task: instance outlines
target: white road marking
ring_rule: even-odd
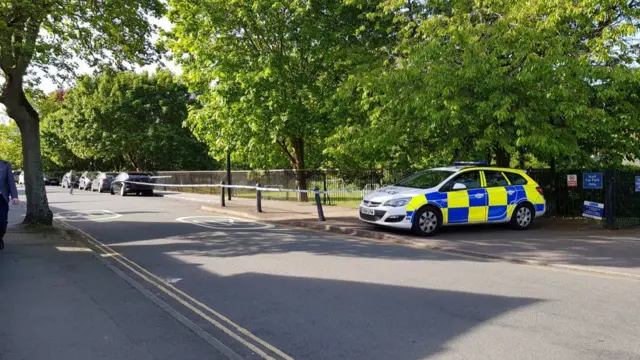
[[[215,230],[258,230],[271,229],[275,227],[274,225],[248,220],[234,219],[229,217],[209,216],[192,216],[190,217],[185,217],[177,218],[176,221],[184,223],[187,223]]]
[[[72,222],[91,221],[101,221],[110,220],[118,218],[123,216],[121,214],[115,213],[109,210],[82,210],[78,211],[71,211],[63,212],[55,214],[54,218]]]
[[[166,282],[170,284],[174,284],[182,280],[182,278],[173,278],[169,277],[165,279]]]

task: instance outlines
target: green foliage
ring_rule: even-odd
[[[340,0],[309,1],[288,0],[276,2],[269,0],[171,0],[169,17],[175,26],[167,36],[166,44],[182,67],[185,80],[198,95],[199,106],[192,107],[187,123],[197,137],[208,144],[213,155],[221,160],[230,149],[236,161],[241,161],[255,167],[291,167],[299,169],[320,166],[323,162],[324,139],[332,133],[338,120],[332,110],[331,101],[341,83],[349,73],[378,61],[379,55],[372,51],[389,39],[388,34],[366,15],[377,9],[377,1],[356,1],[344,2]]]
[[[606,165],[621,165],[623,158],[640,158],[640,102],[638,98],[639,72],[632,64],[637,58],[638,44],[633,42],[639,13],[638,6],[625,1],[590,0],[577,3],[573,1],[478,1],[459,0],[448,2],[436,2],[412,12],[407,10],[405,1],[388,1],[384,10],[405,22],[391,62],[354,77],[342,87],[342,104],[358,104],[357,110],[350,108],[350,119],[333,134],[327,151],[338,163],[347,163],[357,155],[356,161],[376,159],[371,165],[401,164],[426,165],[456,159],[486,159],[490,151],[497,163],[508,165],[512,154],[527,154],[544,161],[557,158],[560,163],[587,163],[594,154]]]
[[[9,161],[14,169],[21,169],[23,162],[21,139],[20,132],[14,121],[11,121],[7,124],[0,124],[0,159],[2,160]]]
[[[208,156],[206,146],[198,142],[183,124],[187,117],[187,106],[191,96],[184,85],[177,82],[170,72],[159,72],[153,75],[123,72],[119,73],[106,73],[95,77],[83,76],[78,79],[78,84],[63,95],[63,99],[57,104],[45,104],[53,108],[53,112],[45,111],[43,131],[43,138],[56,143],[62,151],[57,154],[69,160],[68,150],[77,158],[91,160],[92,168],[109,169],[134,169],[138,167],[147,171],[160,170],[209,169],[215,165]],[[59,95],[54,94],[50,101]],[[53,147],[52,152],[59,151]]]
[[[28,68],[42,68],[47,75],[62,77],[73,75],[77,67],[76,59],[84,60],[91,66],[105,65],[112,66],[121,66],[127,63],[146,63],[155,59],[155,52],[149,38],[154,29],[148,21],[147,16],[160,17],[166,12],[161,0],[140,0],[134,1],[118,0],[106,2],[102,1],[58,0],[0,0],[0,61],[4,75],[24,75]]]

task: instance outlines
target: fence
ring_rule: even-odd
[[[550,169],[530,169],[527,173],[543,187],[547,204],[547,216],[562,217],[582,217],[584,201],[596,202],[606,204],[605,209],[608,220],[608,227],[613,228],[640,225],[640,191],[636,191],[637,182],[640,178],[640,169],[636,172],[619,170],[589,169],[554,171]],[[338,170],[305,170],[298,173],[292,170],[232,171],[232,184],[238,185],[254,186],[258,183],[265,187],[285,189],[299,189],[297,180],[304,179],[306,183],[304,190],[312,189],[317,186],[320,190],[329,191],[349,190],[349,192],[322,195],[322,202],[326,205],[358,206],[365,195],[381,187],[393,184],[413,173],[413,170],[366,169]],[[164,171],[156,174],[167,178],[159,178],[157,183],[174,184],[218,184],[226,179],[226,171],[206,171],[178,172]],[[293,192],[263,192],[263,199],[271,200],[314,201],[309,197]],[[595,189],[586,189],[583,183],[583,173],[602,173],[602,187]],[[171,188],[180,191],[219,194],[220,188],[200,187]],[[233,189],[233,197],[255,197],[255,191],[246,189]],[[567,175],[577,174],[577,183],[573,186],[568,186]]]
[[[607,169],[592,169],[566,170],[554,172],[549,169],[534,169],[528,171],[529,175],[540,184],[544,191],[547,204],[547,216],[568,217],[582,217],[584,201],[590,201],[605,204],[605,213],[607,220],[607,228],[619,228],[640,225],[640,191],[637,186],[640,179],[640,170],[634,171]],[[594,189],[586,188],[584,182],[584,173],[594,173],[602,175],[602,186]],[[568,175],[576,175],[577,183],[573,186],[569,186]]]
[[[285,189],[299,189],[298,179],[303,178],[306,183],[302,190],[310,190],[317,186],[321,191],[332,191],[349,190],[349,193],[322,194],[323,204],[328,205],[357,206],[365,195],[383,186],[392,184],[409,175],[414,171],[406,170],[389,170],[385,169],[365,170],[336,170],[332,169],[293,171],[295,170],[283,170],[245,171],[232,171],[232,184],[253,186],[259,183],[266,187]],[[177,185],[182,184],[218,184],[222,181],[226,181],[226,171],[200,171],[186,172],[160,171],[157,176],[169,176],[165,178],[158,178],[157,183]],[[309,197],[293,192],[267,192],[263,193],[263,199],[274,200],[309,201]],[[188,188],[172,188],[178,191],[219,194],[220,188]],[[239,189],[233,189],[233,196],[240,197],[255,197],[255,191]]]

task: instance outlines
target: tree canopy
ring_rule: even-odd
[[[0,159],[7,161],[9,161],[14,169],[18,169],[22,168],[22,150],[20,133],[16,123],[12,121],[7,124],[0,124]]]
[[[560,159],[566,162],[585,163],[594,155],[607,164],[621,165],[623,158],[640,158],[640,103],[638,97],[639,71],[634,65],[638,55],[637,32],[639,10],[636,2],[591,0],[578,3],[571,1],[481,1],[458,0],[444,3],[437,2],[408,13],[405,2],[389,1],[385,9],[407,21],[394,52],[394,60],[381,67],[362,73],[343,86],[347,102],[356,102],[363,115],[341,125],[331,138],[328,153],[347,163],[355,152],[359,158],[391,163],[426,165],[462,157],[486,159],[489,153],[499,165],[508,165],[514,156],[529,154],[545,161]]]
[[[232,151],[234,158],[255,167],[273,166],[277,164],[285,164],[295,169],[321,166],[325,138],[331,134],[336,124],[330,103],[339,86],[349,73],[362,66],[369,66],[377,61],[378,54],[374,50],[388,38],[375,21],[370,20],[366,15],[377,8],[376,1],[346,2],[341,0],[309,1],[289,0],[277,2],[266,0],[247,1],[237,0],[170,0],[169,18],[175,26],[167,38],[167,45],[182,66],[185,80],[196,94],[200,105],[191,109],[188,124],[198,138],[207,143],[218,158],[224,157],[227,151]]]
[[[69,150],[76,158],[89,160],[93,167],[112,170],[141,168],[147,171],[160,170],[208,169],[215,165],[207,153],[207,147],[196,140],[189,130],[182,126],[187,117],[187,107],[192,95],[167,71],[161,71],[155,74],[124,72],[112,73],[108,72],[97,76],[83,76],[78,79],[76,86],[66,91],[54,112],[48,111],[43,120],[46,125],[48,140],[60,139],[62,148]],[[54,94],[52,101],[58,96]]]

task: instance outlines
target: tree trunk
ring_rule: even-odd
[[[38,225],[51,225],[53,216],[49,206],[43,178],[39,123],[39,116],[26,97],[22,89],[14,89],[5,96],[6,113],[15,120],[20,129],[22,137],[23,159],[23,169],[25,176],[25,189],[27,204],[27,212],[23,224]]]
[[[291,139],[295,161],[294,167],[296,176],[296,184],[297,188],[303,190],[307,190],[307,174],[305,170],[304,153],[304,140],[300,138]],[[299,193],[298,200],[302,202],[308,202],[308,193]]]
[[[503,147],[499,146],[498,145],[495,149],[495,153],[497,166],[502,167],[509,167],[510,165],[510,154]]]

